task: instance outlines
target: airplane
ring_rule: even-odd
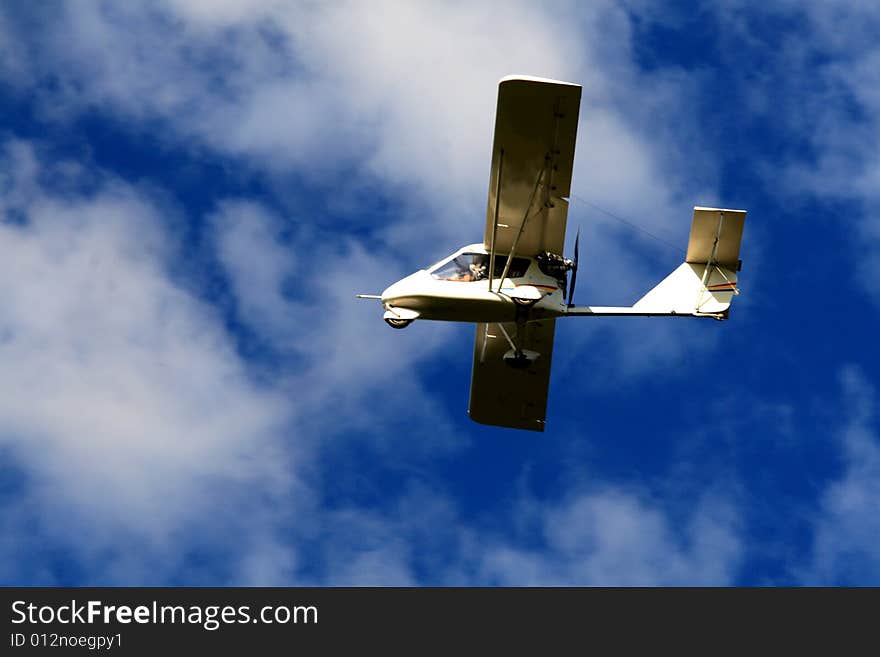
[[[499,81],[484,242],[464,246],[439,262],[393,283],[379,295],[362,294],[357,297],[381,300],[385,322],[393,328],[402,329],[419,319],[476,323],[476,330],[468,415],[478,423],[511,428],[544,431],[556,319],[568,317],[601,316],[664,316],[727,319],[732,298],[738,294],[739,253],[746,211],[695,206],[685,261],[631,307],[579,306],[573,303],[578,264],[579,235],[575,239],[573,259],[564,258],[563,251],[581,94],[581,85],[530,76],[507,76]]]

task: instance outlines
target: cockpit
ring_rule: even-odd
[[[429,271],[433,278],[439,280],[465,282],[479,281],[488,278],[490,256],[482,253],[461,253],[450,259],[443,261]],[[507,278],[514,279],[524,277],[530,263],[530,259],[514,257],[507,273]],[[494,278],[500,278],[503,273],[508,257],[504,255],[496,255],[494,265]]]

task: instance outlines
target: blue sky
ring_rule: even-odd
[[[3,3],[0,25],[0,583],[19,585],[880,585],[880,432],[877,419],[880,228],[874,211],[880,192],[879,11],[856,1],[504,3],[313,3],[165,0],[161,2]],[[546,432],[542,435],[477,425],[466,418],[473,327],[423,322],[399,332],[387,329],[377,304],[356,300],[482,236],[497,81],[507,74],[538,75],[584,85],[569,225],[582,228],[578,302],[602,305],[630,304],[679,263],[695,205],[747,208],[739,295],[727,323],[625,318],[573,318],[558,325]]]

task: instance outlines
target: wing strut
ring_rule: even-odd
[[[540,187],[544,174],[547,169],[547,163],[539,172],[535,184],[531,193],[527,207],[517,235],[512,244],[504,269],[500,278],[498,292],[500,292],[501,286],[508,273],[510,267],[515,254],[518,243],[526,225],[530,217],[529,214],[531,210],[537,191]]]
[[[553,184],[551,168],[554,168],[554,159],[558,159],[560,151],[559,144],[559,131],[560,119],[565,117],[560,108],[560,100],[558,97],[554,104],[553,144],[551,150],[545,154],[545,165],[540,169],[516,237],[513,242],[499,284],[499,293],[502,284],[507,275],[516,251],[519,242],[528,221],[531,217],[529,215],[537,193],[546,174],[550,179],[546,186],[549,190]],[[490,262],[490,269],[494,261],[495,235],[497,227],[501,177],[500,162],[495,204],[495,224],[493,228]],[[553,206],[549,204],[549,199],[545,198],[544,208]],[[488,290],[492,291],[491,279]],[[503,149],[501,149],[501,157],[503,157]],[[490,271],[490,276],[495,272]]]
[[[490,337],[495,338],[495,335],[490,335],[489,331],[490,323],[484,324],[483,342],[480,351],[479,362],[484,363],[485,355],[488,339]],[[513,350],[517,353],[521,351],[517,346],[504,327],[502,323],[496,323],[496,325],[500,330]]]
[[[502,323],[497,323],[497,325],[510,345],[512,349],[516,352],[520,351],[504,327]]]
[[[707,289],[706,284],[710,273],[717,263],[717,253],[724,217],[724,211],[719,212],[719,219],[711,253],[707,261],[701,281],[701,287],[696,300],[694,311],[699,312],[702,300]]]
[[[498,221],[500,205],[500,197],[503,168],[504,150],[502,147],[499,152],[499,156],[498,175],[496,185],[494,216],[493,228],[490,246],[489,277],[488,290],[492,291],[493,278],[494,274],[495,253],[495,244],[498,225]]]
[[[490,336],[489,331],[490,323],[483,324],[484,327],[482,345],[480,351],[478,362],[482,364],[485,360],[485,355],[489,336],[495,338],[495,336]]]
[[[701,281],[701,286],[695,304],[694,313],[699,314],[708,290],[707,282],[713,270],[717,271],[726,282],[732,286],[732,291],[735,296],[740,293],[736,286],[735,282],[730,280],[723,270],[719,265],[717,255],[724,222],[724,212],[722,209],[719,213],[719,217],[711,253],[706,264]]]

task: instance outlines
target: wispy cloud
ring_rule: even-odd
[[[3,418],[2,440],[14,462],[27,473],[25,499],[50,521],[40,529],[60,541],[95,555],[107,551],[107,561],[134,558],[112,542],[116,532],[140,543],[150,565],[108,577],[109,582],[173,577],[180,560],[169,557],[181,532],[194,524],[210,525],[203,517],[218,485],[228,492],[231,506],[248,507],[249,488],[256,485],[270,495],[283,495],[297,485],[278,442],[278,433],[290,417],[282,399],[254,385],[211,309],[171,283],[161,264],[168,248],[158,209],[151,199],[120,181],[104,180],[93,194],[60,196],[40,184],[42,170],[30,145],[18,142],[5,149],[3,171],[16,171],[19,178],[7,198],[19,199],[15,209],[25,220],[0,224],[1,276],[6,282],[0,314],[0,351],[4,365],[0,374],[0,414]],[[76,537],[79,524],[89,528],[89,548]],[[166,565],[148,575],[157,560]]]
[[[880,26],[880,13],[874,5],[857,1],[819,2],[796,2],[781,0],[758,7],[751,3],[734,0],[714,5],[711,14],[717,25],[718,51],[728,64],[730,79],[727,83],[742,110],[735,115],[739,129],[755,136],[748,159],[750,169],[757,173],[754,184],[762,185],[783,210],[795,216],[831,218],[842,239],[848,241],[854,253],[852,273],[862,286],[880,273],[880,234],[871,209],[877,202],[880,177],[880,158],[874,145],[880,134],[880,95],[877,90],[880,79],[880,51],[874,38]],[[872,289],[864,288],[873,299]]]
[[[705,495],[690,505],[628,488],[602,486],[589,490],[575,487],[560,498],[539,500],[523,492],[486,519],[462,518],[462,509],[440,490],[414,485],[396,499],[396,503],[382,513],[365,509],[327,514],[324,525],[326,581],[335,584],[402,584],[508,586],[723,585],[735,582],[746,551],[737,512],[723,496]]]
[[[708,497],[700,501],[682,520],[669,515],[664,506],[642,498],[631,491],[609,489],[592,493],[576,494],[556,505],[537,509],[536,523],[525,542],[537,545],[525,547],[497,544],[486,554],[483,563],[483,575],[489,583],[507,585],[584,585],[593,586],[648,585],[724,585],[734,583],[744,551],[734,510],[724,498]]]
[[[877,585],[880,581],[880,555],[876,552],[880,537],[880,434],[877,429],[877,395],[875,386],[858,367],[851,366],[842,371],[841,382],[844,393],[844,408],[838,436],[843,457],[843,470],[840,476],[831,482],[824,491],[815,520],[811,562],[797,573],[804,583],[815,585]]]

